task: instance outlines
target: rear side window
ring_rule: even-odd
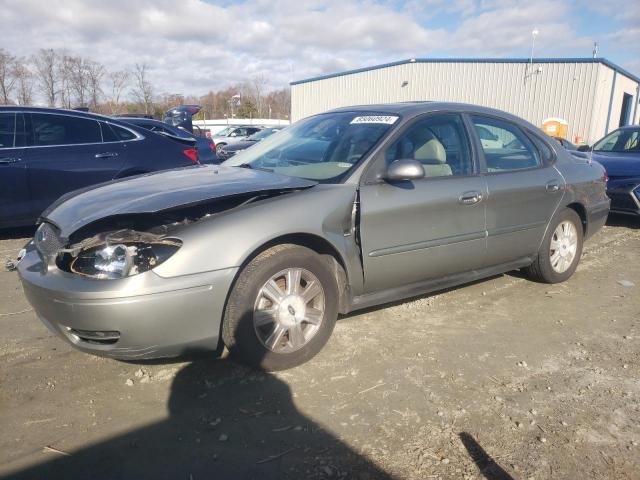
[[[16,122],[16,113],[0,113],[0,148],[13,148],[15,144]]]
[[[64,115],[31,113],[33,140],[33,145],[39,146],[69,145],[98,143],[102,142],[102,138],[99,123],[94,120]]]
[[[489,173],[496,173],[523,170],[540,167],[541,163],[540,154],[532,142],[519,127],[508,122],[493,118],[473,115],[471,118],[483,149],[484,155]]]
[[[129,130],[119,126],[111,124],[102,124],[107,127],[103,130],[110,130],[109,134],[104,135],[104,141],[106,142],[123,141],[132,140],[136,138],[135,134]]]

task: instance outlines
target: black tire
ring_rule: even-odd
[[[275,246],[261,253],[246,265],[240,273],[228,298],[222,329],[222,339],[232,356],[242,362],[261,369],[269,371],[288,369],[306,362],[318,353],[327,342],[333,330],[337,318],[339,293],[336,281],[327,259],[308,248],[290,244],[284,244]],[[277,353],[267,348],[258,337],[253,320],[254,307],[261,289],[270,278],[288,268],[303,268],[315,275],[322,287],[324,294],[324,314],[319,328],[313,337],[300,349],[289,353]]]
[[[219,153],[224,146],[226,146],[226,143],[219,143],[217,144],[216,145],[216,153]]]
[[[556,215],[550,224],[535,261],[530,266],[525,268],[524,271],[530,279],[540,282],[553,284],[563,282],[572,276],[577,267],[581,257],[583,245],[583,225],[580,217],[575,211],[569,208],[565,208]],[[560,273],[555,270],[552,265],[550,256],[551,252],[551,243],[557,227],[562,223],[567,221],[572,223],[575,228],[577,239],[577,246],[575,254],[571,264],[564,272]]]

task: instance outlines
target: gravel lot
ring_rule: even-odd
[[[256,373],[225,359],[210,358],[144,363],[125,363],[79,353],[49,333],[26,303],[15,272],[0,272],[0,478],[71,479],[165,478],[190,480],[240,478],[473,479],[640,478],[640,222],[617,218],[587,243],[580,268],[568,283],[553,286],[528,282],[516,272],[430,296],[360,312],[341,319],[327,347],[311,363],[279,374]],[[0,244],[0,256],[15,255],[25,239],[4,237]]]

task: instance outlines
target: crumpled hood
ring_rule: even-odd
[[[198,166],[157,172],[114,181],[72,192],[63,196],[46,210],[41,217],[57,226],[60,230],[59,235],[63,238],[68,238],[70,234],[82,227],[105,217],[126,214],[151,213],[202,203],[210,200],[242,194],[292,190],[306,188],[316,185],[314,181],[245,168],[213,165]]]
[[[613,153],[609,154],[593,152],[593,160],[595,160],[604,167],[609,177],[636,177],[640,176],[640,155],[630,153],[628,154],[617,154]]]

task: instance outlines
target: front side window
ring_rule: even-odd
[[[639,140],[640,130],[636,129],[626,129],[624,130],[617,130],[606,136],[604,138],[594,145],[593,151],[622,153],[635,152],[640,152],[640,145]]]
[[[0,113],[0,148],[13,148],[15,144],[16,122],[16,113]]]
[[[394,115],[363,112],[324,113],[301,121],[275,135],[269,136],[251,148],[242,151],[231,159],[225,162],[225,165],[240,166],[267,170],[282,174],[327,182],[337,182],[358,163],[391,128],[400,117]]]
[[[33,136],[33,145],[38,146],[70,145],[81,144],[102,143],[102,137],[100,127],[98,122],[94,120],[64,115],[32,113],[31,115]]]
[[[423,166],[426,177],[457,176],[469,175],[473,173],[473,165],[469,145],[462,121],[459,115],[453,114],[430,115],[423,119],[417,121],[409,127],[407,131],[386,150],[385,157],[387,164],[400,159],[413,159],[419,161]]]
[[[540,155],[534,145],[518,126],[493,118],[478,116],[472,116],[471,118],[481,143],[489,173],[494,173],[523,170],[540,167],[541,163]]]

